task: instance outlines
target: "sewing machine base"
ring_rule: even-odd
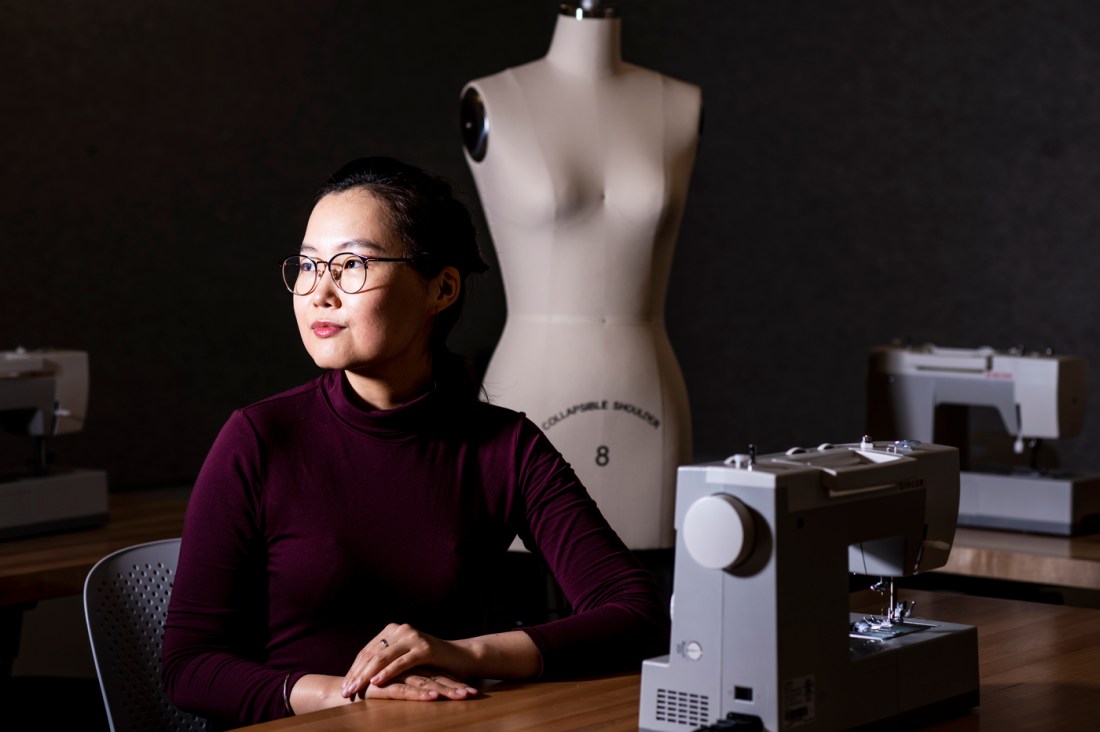
[[[0,539],[6,539],[100,525],[107,521],[108,513],[108,497],[106,473],[102,471],[78,469],[41,475],[28,475],[0,482]]]
[[[850,717],[842,727],[878,724],[885,720],[928,713],[943,714],[963,712],[979,705],[978,641],[976,627],[911,617],[905,624],[925,626],[924,630],[881,641],[850,638],[853,660],[852,684],[853,692],[849,701]],[[864,616],[852,613],[852,621]]]
[[[847,678],[846,693],[831,698],[816,695],[813,674],[780,680],[777,690],[745,689],[731,679],[722,679],[724,689],[712,688],[665,688],[669,681],[678,681],[677,686],[692,675],[677,667],[692,663],[679,655],[651,659],[643,662],[641,732],[685,732],[717,723],[731,713],[759,718],[765,731],[821,732],[862,728],[884,729],[883,724],[916,719],[941,719],[966,712],[980,704],[977,629],[971,626],[913,618],[906,623],[926,626],[923,631],[907,633],[885,641],[851,638],[849,659],[833,668],[818,671]],[[751,698],[775,698],[780,708],[764,709],[752,703]],[[866,614],[850,614],[853,623]],[[727,675],[735,674],[735,669],[726,668]]]
[[[1068,536],[1092,532],[1100,527],[1100,476],[1050,475],[1015,473],[994,473],[963,471],[960,476],[960,500],[958,526],[1009,530]]]

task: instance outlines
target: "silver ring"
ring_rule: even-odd
[[[388,648],[389,646],[389,644],[387,640],[385,639],[381,639],[380,641],[383,646]]]

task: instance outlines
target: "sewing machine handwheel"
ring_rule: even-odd
[[[750,511],[739,499],[727,494],[714,494],[699,499],[693,503],[686,513],[682,529],[686,548],[694,560],[702,566],[711,569],[732,569],[749,557],[754,545],[753,519]]]

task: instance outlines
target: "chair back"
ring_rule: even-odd
[[[84,589],[84,606],[91,647],[111,732],[200,732],[207,729],[207,720],[178,710],[169,702],[163,687],[161,673],[161,654],[163,630],[181,543],[179,538],[140,544],[116,551],[102,558],[87,574]]]

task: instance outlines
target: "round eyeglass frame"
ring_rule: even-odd
[[[362,286],[353,291],[345,289],[341,282],[344,263],[337,263],[334,270],[333,263],[338,259],[356,259],[361,261],[366,272],[369,272],[369,264],[373,262],[414,262],[412,257],[371,257],[348,252],[341,252],[326,261],[304,255],[292,255],[285,258],[281,263],[281,271],[284,285],[291,294],[299,296],[305,296],[310,294],[315,290],[326,270],[338,289],[346,294],[356,294],[363,291],[367,284],[367,277],[365,274]],[[313,284],[304,292],[299,292],[295,289],[294,284],[287,279],[288,266],[295,260],[308,260],[313,262],[315,266]]]

